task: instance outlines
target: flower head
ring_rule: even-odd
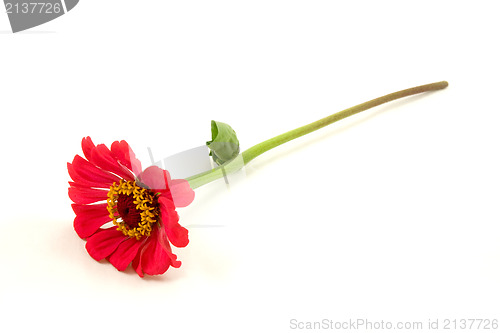
[[[86,248],[91,257],[98,261],[106,259],[116,268],[122,272],[131,264],[139,276],[163,274],[171,266],[177,268],[182,264],[172,252],[170,244],[179,247],[185,247],[189,242],[187,229],[180,225],[176,207],[184,207],[190,204],[194,198],[194,193],[186,180],[171,179],[168,172],[156,166],[152,166],[142,170],[141,164],[126,141],[114,141],[110,149],[102,144],[95,146],[89,136],[82,139],[82,148],[85,158],[76,155],[72,163],[68,163],[68,171],[72,181],[69,188],[69,196],[73,202],[72,207],[76,215],[74,222],[74,229],[80,237],[87,240]]]

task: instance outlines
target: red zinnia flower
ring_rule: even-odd
[[[171,250],[170,243],[177,247],[185,247],[188,243],[188,231],[178,223],[179,217],[175,207],[184,207],[191,203],[194,198],[194,193],[186,180],[172,180],[168,172],[154,165],[143,171],[140,163],[126,141],[114,141],[110,149],[102,144],[95,146],[89,136],[82,140],[82,149],[86,160],[77,154],[72,163],[68,163],[68,172],[73,181],[69,183],[69,196],[73,202],[72,206],[75,213],[74,226],[75,230],[80,237],[87,240],[86,248],[91,257],[98,261],[106,259],[121,272],[131,264],[139,276],[162,274],[171,266],[178,268],[181,264]],[[103,226],[111,221],[115,226]]]

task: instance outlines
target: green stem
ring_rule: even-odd
[[[349,108],[331,115],[309,124],[287,132],[260,143],[246,150],[233,160],[222,165],[212,170],[190,177],[186,179],[193,189],[220,178],[224,176],[224,172],[228,174],[239,169],[258,156],[269,150],[296,138],[300,137],[345,118],[382,104],[401,98],[429,91],[444,89],[449,85],[445,80],[440,82],[432,83],[403,90],[386,95]]]

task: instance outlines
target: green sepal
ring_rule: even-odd
[[[218,165],[221,165],[233,159],[238,155],[240,151],[239,144],[235,131],[227,124],[220,122],[212,120],[211,123],[212,140],[207,142],[206,144],[210,150],[210,154],[209,154]]]

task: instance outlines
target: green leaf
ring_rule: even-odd
[[[212,140],[206,143],[210,150],[210,154],[209,154],[218,165],[221,165],[233,159],[238,155],[240,150],[239,146],[239,142],[236,135],[235,131],[227,124],[220,122],[212,120],[211,123]]]

